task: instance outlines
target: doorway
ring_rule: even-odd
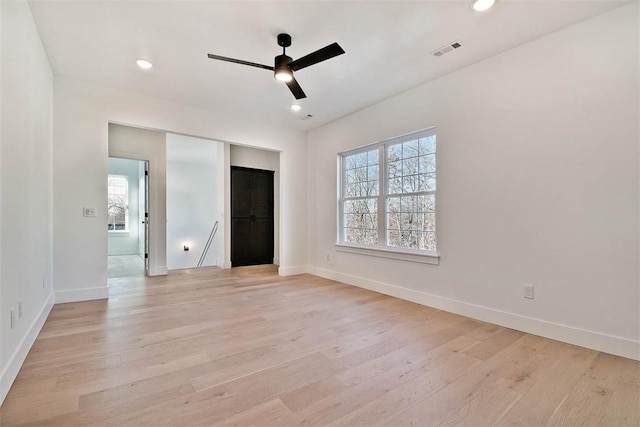
[[[274,259],[274,171],[231,166],[231,267],[266,264],[272,264]]]
[[[107,224],[108,242],[108,278],[122,277],[145,276],[149,274],[148,251],[149,241],[148,162],[140,160],[109,157],[109,170],[107,180],[107,212],[108,220]]]

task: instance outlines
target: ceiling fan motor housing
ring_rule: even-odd
[[[288,65],[292,60],[292,58],[288,56],[283,54],[284,55],[279,55],[275,57],[275,63],[274,67],[276,71],[279,69],[285,69],[283,68],[289,69]]]
[[[288,56],[283,54],[284,55],[279,55],[275,57],[274,72],[274,76],[278,79],[278,74],[285,74],[291,77],[287,80],[280,79],[278,80],[287,81],[294,76],[289,66],[289,63],[292,62],[292,58]]]

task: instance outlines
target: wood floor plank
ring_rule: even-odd
[[[309,425],[359,426],[446,425],[640,425],[640,362],[625,359],[523,333],[311,275],[280,277],[273,265],[224,270],[213,268],[174,271],[166,277],[109,279],[110,300],[55,304],[0,410],[0,425],[82,426],[169,426],[216,425],[286,426]]]

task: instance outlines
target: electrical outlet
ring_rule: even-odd
[[[330,261],[331,259],[331,257],[329,253],[326,253],[326,261]]]
[[[15,308],[11,308],[10,311],[10,329],[13,329],[15,326]]]
[[[83,217],[95,217],[96,215],[96,208],[92,207],[83,207]]]
[[[21,319],[23,314],[23,310],[22,303],[21,301],[18,301],[18,319]]]
[[[524,294],[524,298],[529,299],[534,299],[534,287],[535,286],[526,284],[523,286]]]

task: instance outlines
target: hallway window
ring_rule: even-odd
[[[129,230],[128,211],[128,180],[126,176],[114,175],[108,175],[108,232],[125,232]]]

